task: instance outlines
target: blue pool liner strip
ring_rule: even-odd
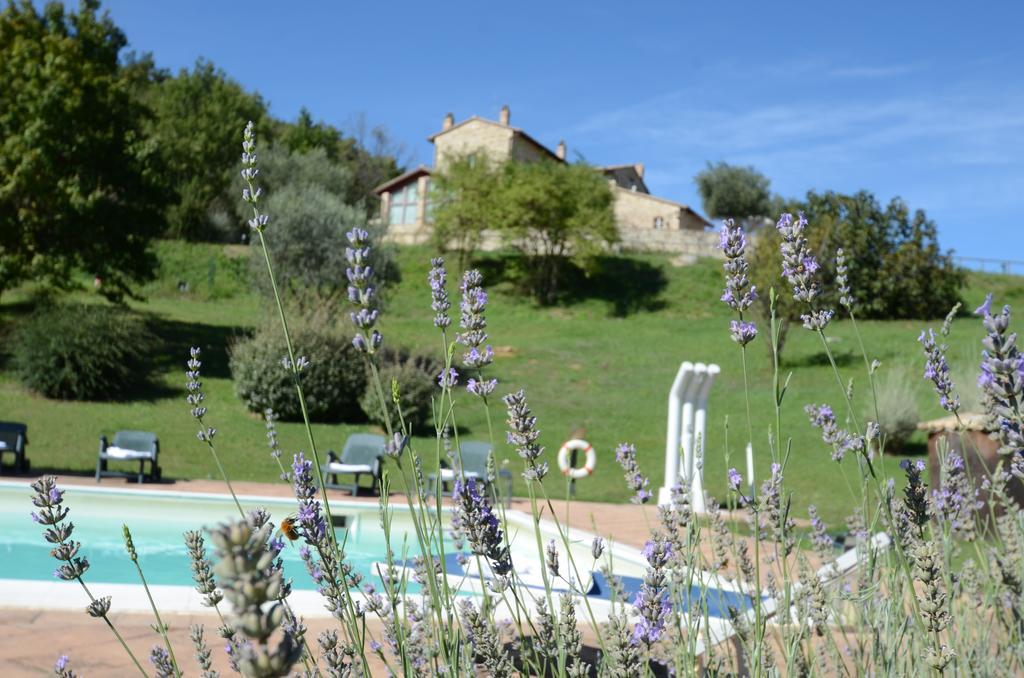
[[[713,587],[704,588],[695,585],[690,588],[689,596],[679,605],[685,613],[695,608],[703,617],[705,607],[709,618],[730,619],[730,607],[741,613],[753,608],[753,597],[746,594]],[[611,588],[605,576],[599,571],[590,572],[591,585],[585,594],[588,598],[603,600],[611,600]],[[638,577],[617,576],[628,603],[634,603],[643,585],[643,579]],[[456,553],[445,553],[446,572],[450,576],[475,578],[477,574],[466,571],[458,561]],[[415,564],[413,559],[408,559],[403,562],[405,567],[412,568]],[[525,585],[526,588],[542,590],[543,586]]]

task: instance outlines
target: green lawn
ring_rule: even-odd
[[[728,445],[735,466],[743,470],[746,419],[738,348],[728,338],[729,311],[720,302],[721,264],[708,260],[686,268],[672,268],[662,256],[634,256],[614,261],[590,281],[575,284],[572,302],[556,308],[539,308],[513,293],[506,282],[492,288],[488,319],[491,341],[499,352],[493,373],[501,380],[500,393],[524,386],[541,429],[551,465],[560,443],[581,427],[600,453],[596,474],[578,483],[578,498],[622,502],[628,495],[612,451],[618,442],[634,442],[655,489],[662,481],[667,392],[681,360],[719,363],[723,373],[712,390],[708,423],[706,489],[721,497],[725,480],[725,420],[730,422]],[[0,419],[28,422],[33,469],[60,472],[92,472],[98,436],[125,427],[158,432],[166,477],[213,477],[216,467],[196,438],[184,396],[184,365],[189,345],[202,345],[209,422],[218,428],[217,444],[233,479],[274,480],[278,473],[265,445],[262,420],[245,411],[231,384],[226,349],[232,339],[258,323],[268,305],[248,292],[244,248],[159,243],[162,264],[159,279],[145,288],[146,302],[132,305],[154,316],[169,353],[156,363],[164,366],[146,397],[129,402],[74,403],[49,401],[24,390],[7,369],[0,373]],[[829,402],[842,414],[842,398],[817,336],[795,327],[786,346],[784,372],[793,372],[782,417],[783,439],[793,438],[787,480],[797,515],[805,515],[807,503],[816,503],[828,522],[840,525],[852,502],[843,473],[854,479],[855,467],[848,461],[837,467],[803,413],[803,404]],[[391,292],[380,326],[387,343],[440,351],[439,335],[432,325],[426,276],[431,252],[426,248],[398,248],[403,281]],[[889,368],[920,369],[921,353],[915,338],[929,322],[861,322],[868,353]],[[768,429],[774,420],[770,372],[762,337],[749,347],[756,469],[762,479],[768,468]],[[850,322],[836,322],[828,329],[844,381],[854,379],[858,408],[868,413],[865,370]],[[971,310],[989,289],[996,292],[998,304],[1024,301],[1024,278],[976,274],[964,296]],[[976,319],[960,318],[950,339],[952,360],[976,363],[982,329]],[[488,434],[481,403],[466,396],[457,417],[465,438],[486,439]],[[28,290],[6,293],[0,305],[0,320],[5,332],[32,307]],[[369,428],[366,424],[315,425],[319,448],[339,449],[348,433]],[[942,416],[927,382],[913,378],[923,418]],[[301,425],[281,424],[280,438],[287,451],[306,448]],[[504,407],[491,405],[498,440],[503,440]],[[479,263],[492,280],[501,262],[490,258]],[[564,480],[552,473],[549,492],[564,495]],[[497,448],[516,470],[521,465],[503,442]],[[418,447],[433,458],[433,431]],[[924,449],[921,439],[909,451]]]

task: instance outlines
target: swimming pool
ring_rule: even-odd
[[[184,613],[210,613],[194,589],[183,537],[185,531],[206,528],[238,516],[230,495],[66,485],[65,504],[75,525],[74,538],[82,543],[81,553],[91,562],[86,579],[97,595],[114,595],[116,608],[123,612],[149,612],[149,603],[124,548],[121,525],[127,523],[153,596],[160,610]],[[0,607],[80,610],[87,600],[76,583],[55,580],[52,574],[57,564],[42,536],[43,528],[30,519],[32,491],[28,482],[0,481]],[[377,504],[348,501],[331,501],[339,541],[345,541],[346,561],[370,583],[379,584],[376,566],[384,557],[386,547]],[[527,608],[543,598],[542,575],[544,553],[538,554],[533,517],[520,511],[507,510],[506,522],[518,587],[525,587]],[[588,601],[588,613],[603,622],[611,611],[607,582],[594,569],[590,548],[593,534],[571,528],[566,530],[576,568],[569,565],[567,554],[560,553],[561,572],[578,572]],[[726,608],[751,609],[749,594],[715,574],[696,570],[696,579],[704,588],[693,588],[694,601],[703,600],[707,605],[710,636],[715,639],[727,638],[731,628]],[[329,615],[294,546],[282,552],[285,575],[293,579],[294,591],[288,601],[297,614],[309,617]],[[648,563],[637,549],[619,544],[605,545],[630,602],[638,591]],[[394,503],[391,543],[397,561],[418,554],[418,548],[407,507]],[[471,563],[469,572],[462,570],[446,547],[446,563],[449,585],[463,595],[478,595],[484,585]],[[296,510],[295,500],[271,497],[239,496],[243,509],[266,508],[276,523]],[[553,538],[563,551],[557,527],[546,519],[538,523],[543,544]],[[409,576],[408,595],[419,591]],[[555,590],[567,590],[568,583],[555,581]],[[447,525],[450,513],[445,509],[444,521]]]
[[[138,576],[125,551],[121,525],[128,524],[145,575],[151,584],[192,585],[190,566],[183,538],[183,532],[213,526],[222,521],[237,518],[237,510],[229,497],[148,491],[117,491],[66,485],[65,506],[70,508],[70,519],[75,526],[73,537],[82,543],[82,553],[89,561],[88,581],[116,583],[138,583]],[[50,580],[56,563],[49,553],[51,546],[42,537],[43,528],[31,520],[31,491],[25,485],[0,485],[0,574],[0,578]],[[338,530],[338,536],[359,544],[349,557],[368,572],[373,553],[383,553],[383,539],[380,529],[366,529],[378,526],[375,506],[344,508],[346,528]],[[283,553],[286,576],[292,577],[296,588],[313,589],[314,585],[299,558],[297,548],[286,548]],[[295,510],[295,503],[281,500],[240,498],[246,511],[261,505],[270,511],[275,524]],[[212,547],[207,537],[208,556]]]
[[[237,510],[229,496],[147,490],[115,490],[107,488],[66,485],[65,502],[75,527],[73,538],[82,543],[81,553],[90,561],[87,581],[120,584],[138,584],[138,576],[125,551],[121,524],[128,524],[147,582],[157,585],[192,586],[191,572],[183,537],[185,531],[211,527],[223,521],[237,518]],[[42,538],[43,527],[30,520],[32,490],[27,483],[0,482],[0,579],[52,581],[56,562],[49,553],[52,546]],[[334,501],[330,502],[339,543],[344,543],[346,561],[371,583],[379,583],[374,564],[384,559],[386,545],[376,503]],[[531,524],[510,511],[509,532],[515,563],[527,580],[539,564]],[[390,546],[399,560],[420,554],[417,540],[406,506],[394,505]],[[244,511],[261,506],[268,510],[275,524],[296,511],[295,501],[280,498],[240,496]],[[311,590],[316,588],[299,556],[299,549],[294,546],[283,549],[284,570],[296,589]],[[590,567],[589,542],[578,538],[573,554],[579,564]],[[417,591],[415,582],[409,582],[409,594]],[[446,539],[446,552],[454,548]],[[213,548],[207,538],[208,556]]]

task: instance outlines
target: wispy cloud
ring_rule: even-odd
[[[663,156],[683,153],[706,158],[812,156],[826,162],[830,153],[864,160],[889,157],[895,152],[957,165],[1018,163],[1024,149],[1024,95],[1009,95],[997,100],[980,94],[950,93],[917,98],[901,97],[829,101],[765,102],[760,107],[737,110],[724,107],[712,107],[681,93],[672,93],[621,109],[595,114],[567,132],[569,136],[580,140],[618,138],[619,144]]]
[[[904,64],[902,65],[852,66],[832,68],[827,72],[831,77],[855,79],[878,79],[898,77],[923,70],[923,66],[916,64]]]

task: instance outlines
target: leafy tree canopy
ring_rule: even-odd
[[[942,318],[960,299],[960,291],[966,282],[964,272],[953,263],[951,253],[942,251],[938,242],[936,224],[921,210],[912,211],[900,198],[893,198],[884,208],[868,190],[849,195],[832,192],[817,193],[812,191],[802,200],[789,200],[780,209],[793,213],[803,212],[808,220],[807,239],[821,266],[819,275],[822,282],[821,305],[839,309],[839,295],[835,278],[835,258],[837,249],[842,248],[847,260],[849,281],[855,301],[854,310],[858,317],[880,319]],[[781,261],[778,232],[773,228],[765,228],[756,236],[750,257],[751,277],[760,292],[761,314],[767,316],[768,288],[774,286],[778,292],[777,313],[785,320],[796,320],[807,308],[792,299],[791,291],[781,277]]]
[[[150,277],[154,264],[146,248],[151,237],[161,229],[160,209],[163,199],[154,184],[155,157],[148,151],[138,127],[143,115],[119,71],[118,56],[127,39],[106,14],[98,15],[98,1],[83,0],[77,13],[68,12],[60,2],[50,2],[40,12],[30,1],[10,3],[0,14],[0,166],[0,291],[28,279],[43,279],[63,288],[70,285],[75,270],[102,278],[101,292],[116,299],[129,291],[129,283]]]
[[[262,122],[267,115],[266,105],[259,95],[247,91],[210,62],[200,59],[191,71],[183,70],[173,77],[161,77],[159,73],[138,74],[143,67],[135,63],[133,85],[142,90],[142,100],[153,112],[146,126],[149,141],[158,149],[164,166],[160,182],[175,194],[166,213],[170,236],[193,240],[215,240],[225,236],[211,227],[210,211],[227,198],[227,190],[237,170],[241,128],[251,119],[262,129],[269,127]],[[235,200],[231,200],[221,208],[234,215]],[[151,81],[152,87],[141,87],[145,80]]]
[[[604,177],[590,165],[549,162],[524,163],[512,160],[497,164],[488,162],[484,153],[451,160],[442,172],[435,174],[436,206],[434,214],[436,237],[440,246],[478,247],[485,230],[494,230],[508,247],[522,254],[525,261],[522,280],[538,301],[549,304],[556,298],[562,270],[568,261],[583,262],[617,240],[612,193]]]
[[[307,153],[317,149],[322,150],[328,159],[344,168],[351,178],[346,183],[346,191],[342,198],[348,204],[361,206],[369,216],[377,212],[378,200],[373,191],[380,184],[398,175],[403,171],[399,159],[403,152],[401,146],[393,142],[383,127],[368,128],[364,119],[360,117],[355,121],[351,134],[347,135],[337,128],[325,122],[315,122],[309,110],[303,107],[295,123],[279,123],[277,135],[285,147],[296,153]]]
[[[769,179],[754,168],[727,164],[723,161],[715,164],[708,163],[707,167],[696,175],[695,179],[705,212],[713,219],[733,218],[738,221],[751,221],[757,218],[771,217],[774,211]]]

